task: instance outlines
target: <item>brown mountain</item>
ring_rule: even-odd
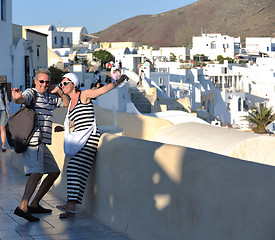
[[[132,41],[150,45],[156,47],[163,46],[186,46],[191,47],[192,39],[193,36],[199,36],[203,33],[219,33],[235,37],[239,37],[243,40],[247,37],[275,37],[275,0],[201,0],[181,8],[155,15],[142,15],[127,19],[111,26],[105,30],[93,34],[100,37],[100,42],[121,41]]]

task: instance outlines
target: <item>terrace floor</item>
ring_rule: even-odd
[[[11,149],[8,149],[6,153],[0,152],[0,232],[0,239],[19,240],[19,239],[32,240],[71,240],[93,239],[98,240],[124,240],[129,239],[125,234],[116,232],[108,227],[83,213],[77,213],[74,217],[63,219],[59,219],[60,210],[56,209],[55,206],[61,203],[59,199],[49,192],[45,196],[41,202],[41,205],[47,208],[52,208],[53,212],[49,214],[36,214],[35,216],[40,217],[40,222],[31,222],[19,217],[13,213],[14,209],[18,206],[23,194],[25,182],[28,178],[11,166],[9,159],[11,154]]]

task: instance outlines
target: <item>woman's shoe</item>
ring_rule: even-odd
[[[2,152],[6,152],[6,150],[7,150],[5,146],[2,146]]]
[[[61,213],[59,216],[60,219],[65,218],[74,217],[75,215],[75,213],[63,212],[65,213]]]
[[[76,213],[75,208],[69,205],[70,204],[67,204],[63,205],[57,205],[56,208],[62,211],[63,211],[74,214]]]

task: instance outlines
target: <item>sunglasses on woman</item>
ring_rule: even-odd
[[[70,81],[67,81],[59,83],[59,87],[62,88],[64,84],[65,87],[66,86],[70,83],[72,82]]]

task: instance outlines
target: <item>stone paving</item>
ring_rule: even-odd
[[[65,219],[59,219],[59,214],[62,212],[54,207],[61,202],[56,197],[49,192],[41,201],[41,205],[47,208],[52,208],[53,212],[50,214],[34,214],[41,219],[39,222],[29,222],[24,219],[14,215],[13,211],[18,205],[22,197],[25,183],[27,179],[22,173],[12,167],[9,161],[11,151],[9,148],[6,153],[0,152],[0,232],[0,239],[17,240],[21,239],[28,240],[76,240],[88,239],[103,240],[125,240],[130,239],[122,233],[118,233],[88,216],[83,213],[78,213],[73,217]]]

